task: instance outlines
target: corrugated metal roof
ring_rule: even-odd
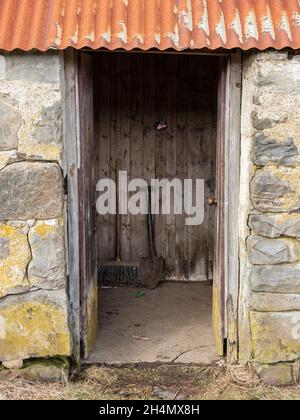
[[[44,51],[50,48],[64,49],[70,46],[77,48],[89,47],[95,49],[103,47],[110,49],[123,48],[127,50],[138,48],[145,50],[152,48],[165,49],[172,48],[177,50],[207,48],[211,49],[224,48],[229,49],[238,47],[244,49],[254,48],[265,49],[271,47],[278,49],[286,47],[300,48],[300,0],[0,0],[0,49],[7,50],[20,49],[24,50],[37,49]]]

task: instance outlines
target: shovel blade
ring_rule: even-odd
[[[160,282],[164,280],[164,267],[165,263],[163,258],[155,257],[148,259],[142,261],[141,265],[141,269],[143,276],[145,287],[150,289],[154,289],[158,286]]]

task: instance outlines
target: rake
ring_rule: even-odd
[[[116,160],[116,259],[115,261],[103,263],[98,269],[98,278],[101,285],[105,287],[126,287],[130,286],[135,287],[143,287],[144,285],[143,276],[139,262],[125,262],[122,260],[121,239],[121,216],[120,212],[119,189],[119,182],[120,162]]]

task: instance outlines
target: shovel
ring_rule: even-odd
[[[158,286],[160,282],[164,280],[164,273],[165,261],[162,257],[158,257],[155,244],[155,236],[153,224],[152,205],[152,190],[150,185],[148,188],[148,207],[147,224],[148,230],[149,252],[149,258],[145,259],[141,262],[141,269],[143,276],[145,288],[154,289]]]

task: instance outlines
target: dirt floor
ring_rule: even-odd
[[[208,283],[203,282],[187,283],[177,282],[167,283],[162,284],[154,290],[128,288],[102,289],[100,295],[99,333],[95,348],[88,362],[92,364],[102,364],[153,363],[157,362],[170,363],[174,362],[181,363],[210,364],[218,359],[214,347],[214,342],[212,330],[212,286]]]
[[[0,400],[7,400],[136,400],[179,400],[184,399],[207,400],[300,400],[300,387],[284,388],[274,388],[262,384],[250,370],[238,367],[234,368],[227,368],[219,362],[210,366],[201,366],[165,365],[160,366],[116,368],[90,367],[82,371],[79,375],[73,376],[68,384],[38,384],[25,381],[16,372],[0,371]]]

